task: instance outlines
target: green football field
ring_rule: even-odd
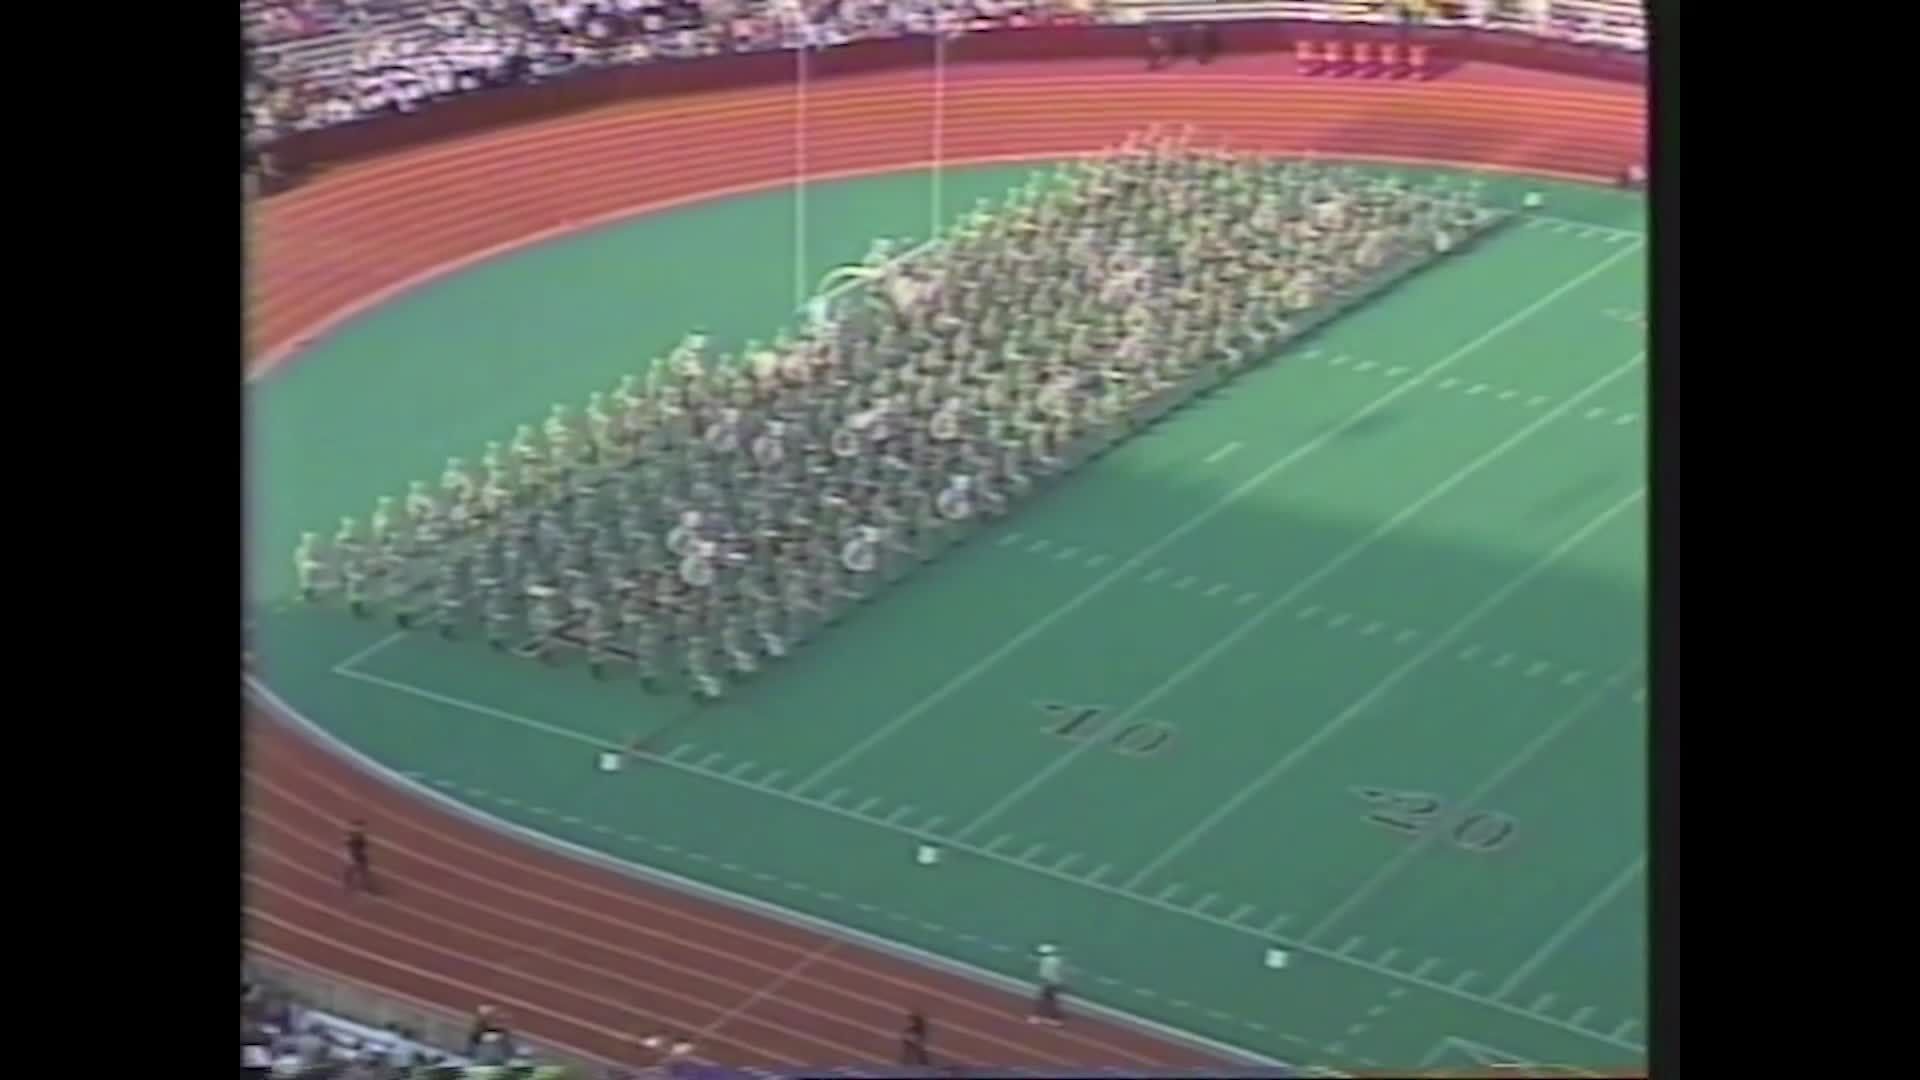
[[[1544,190],[1547,205],[1162,422],[905,580],[714,708],[643,693],[630,678],[593,682],[579,663],[551,668],[289,602],[291,552],[300,530],[323,532],[512,429],[611,384],[699,326],[725,346],[767,335],[792,316],[795,282],[862,256],[873,235],[924,236],[930,179],[909,174],[810,188],[805,251],[796,253],[791,192],[719,202],[549,244],[467,272],[374,312],[251,389],[251,585],[256,653],[271,685],[299,710],[382,762],[487,812],[579,844],[982,967],[1026,976],[1034,943],[1062,944],[1084,997],[1270,1057],[1349,1070],[1540,1062],[1602,1070],[1645,1068],[1645,208],[1639,197],[1595,188],[1488,180],[1498,201]],[[1024,180],[1025,168],[948,171],[944,205],[958,209]],[[616,774],[595,771],[595,750],[642,741],[655,752]],[[946,850],[938,866],[914,865],[920,838]]]

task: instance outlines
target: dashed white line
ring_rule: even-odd
[[[1627,412],[1619,415],[1614,421],[1616,425],[1626,425],[1634,422],[1637,417],[1637,413]]]
[[[1180,579],[1173,587],[1177,590],[1184,590],[1194,583],[1198,579],[1194,576],[1190,575]]]
[[[1531,1011],[1538,1012],[1543,1012],[1550,1007],[1557,996],[1553,993],[1544,993],[1532,1003],[1530,1007]]]
[[[1230,587],[1223,583],[1218,583],[1208,589],[1204,595],[1208,597],[1213,597],[1226,590]]]
[[[1030,862],[1034,860],[1039,853],[1045,850],[1046,846],[1044,843],[1036,843],[1029,848],[1019,859],[1023,862]]]
[[[1228,921],[1237,924],[1243,922],[1246,916],[1252,913],[1256,910],[1255,906],[1250,904],[1243,904],[1228,917]]]
[[[1595,407],[1589,409],[1585,414],[1586,420],[1593,420],[1606,415],[1607,410],[1603,408]]]
[[[1392,962],[1397,956],[1400,950],[1395,946],[1385,951],[1380,957],[1377,962],[1380,966],[1390,968]]]
[[[1471,970],[1464,971],[1452,981],[1451,985],[1456,989],[1464,990],[1471,981],[1479,976],[1478,971],[1469,969]]]
[[[1213,464],[1229,456],[1241,447],[1242,443],[1238,441],[1233,441],[1222,446],[1203,459],[1203,464]]]
[[[1258,599],[1259,593],[1248,592],[1241,595],[1235,601],[1235,606],[1243,606]]]
[[[1396,643],[1404,644],[1412,641],[1418,636],[1418,632],[1410,629],[1403,629],[1396,634],[1394,639]]]
[[[1528,407],[1537,407],[1547,403],[1549,399],[1546,395],[1536,395],[1527,401]]]
[[[1362,360],[1353,367],[1357,371],[1368,371],[1379,365],[1371,360]]]
[[[1328,625],[1332,628],[1337,629],[1342,627],[1352,620],[1353,616],[1349,613],[1341,612],[1329,621]]]
[[[1482,394],[1486,392],[1490,389],[1489,384],[1481,383],[1472,386],[1467,392],[1470,396]]]
[[[1504,401],[1510,400],[1518,396],[1518,392],[1511,389],[1506,389],[1499,392],[1498,399]]]
[[[1071,560],[1080,554],[1081,549],[1077,547],[1069,547],[1062,550],[1055,555],[1055,559],[1061,561]]]
[[[1616,1039],[1625,1039],[1632,1028],[1637,1027],[1638,1021],[1634,1019],[1628,1019],[1616,1028],[1611,1036]]]
[[[870,797],[862,802],[859,806],[855,808],[854,813],[863,816],[874,806],[878,804],[882,801],[879,797]]]
[[[1408,373],[1411,369],[1403,365],[1393,365],[1387,369],[1386,374],[1392,377],[1401,377]]]
[[[1340,354],[1333,357],[1329,362],[1334,366],[1344,366],[1351,358],[1344,354]]]
[[[1350,955],[1364,940],[1364,936],[1356,935],[1348,939],[1337,951],[1339,955],[1344,956]]]
[[[1438,389],[1447,390],[1459,385],[1463,381],[1458,378],[1449,376],[1440,381],[1437,385]]]
[[[1144,577],[1143,581],[1147,583],[1151,583],[1162,577],[1167,573],[1167,569],[1162,566],[1151,571]]]
[[[1103,554],[1096,554],[1087,560],[1085,564],[1087,568],[1096,568],[1104,564],[1110,560],[1110,556]]]
[[[1533,678],[1538,677],[1549,669],[1551,665],[1544,661],[1537,661],[1529,666],[1526,673],[1527,677]]]
[[[1577,1027],[1583,1025],[1586,1018],[1592,1014],[1596,1009],[1590,1005],[1584,1006],[1575,1012],[1570,1019],[1570,1023]]]
[[[1012,546],[1020,541],[1022,534],[1018,532],[1011,532],[1002,537],[998,542],[996,546],[1003,547]]]
[[[1370,622],[1362,629],[1361,634],[1364,636],[1371,636],[1376,634],[1384,628],[1384,624],[1381,621],[1375,620]]]
[[[1429,957],[1418,966],[1413,973],[1416,978],[1422,978],[1430,971],[1442,963],[1441,959],[1434,957]]]

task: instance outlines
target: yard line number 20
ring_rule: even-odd
[[[1449,819],[1444,799],[1433,794],[1356,785],[1349,790],[1370,805],[1365,818],[1371,823],[1410,835],[1422,835]],[[1472,810],[1451,820],[1446,837],[1458,847],[1478,853],[1492,852],[1508,844],[1517,830],[1517,821],[1510,816],[1496,811]]]

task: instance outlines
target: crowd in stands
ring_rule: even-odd
[[[569,1075],[558,1067],[536,1063],[513,1043],[511,1034],[489,1009],[479,1012],[467,1047],[458,1055],[426,1045],[415,1034],[393,1026],[373,1028],[333,1014],[302,1007],[289,993],[272,985],[243,978],[241,1005],[242,1075],[266,1078],[298,1078],[302,1080],[449,1080],[485,1077],[533,1080],[562,1080]]]
[[[1131,0],[248,0],[242,11],[252,49],[246,83],[243,126],[254,144],[288,132],[326,127],[374,116],[416,111],[436,100],[489,87],[542,80],[584,68],[794,47],[807,38],[822,46],[933,30],[938,18],[968,30],[1098,21],[1121,12]],[[1351,5],[1331,0],[1328,9],[1352,6],[1397,19],[1522,29],[1570,40],[1631,43],[1640,24],[1638,0],[1377,0]]]
[[[255,50],[246,87],[246,128],[261,140],[289,131],[329,126],[383,113],[414,111],[437,99],[486,87],[548,78],[589,67],[790,47],[802,41],[802,14],[821,46],[930,30],[942,0],[806,0],[808,11],[799,0],[454,0],[403,18],[382,18],[374,0],[304,0],[262,6],[258,26],[354,26],[350,55],[344,64],[305,64],[295,52]],[[949,16],[973,28],[1085,20],[1086,0],[946,0]]]
[[[517,1043],[507,1017],[491,1005],[478,1006],[468,1026],[464,1045],[456,1051],[430,1045],[417,1033],[392,1024],[377,1028],[325,1011],[303,1006],[292,992],[259,975],[242,972],[240,1014],[241,1076],[258,1080],[584,1080],[710,1080],[709,1072],[694,1060],[695,1044],[677,1036],[655,1035],[636,1040],[636,1066],[588,1073],[535,1060],[531,1051]]]

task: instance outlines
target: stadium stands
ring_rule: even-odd
[[[559,1066],[534,1062],[524,1051],[499,1038],[478,1046],[472,1058],[430,1046],[408,1032],[373,1027],[329,1012],[303,1007],[287,991],[257,978],[242,980],[241,1040],[243,1076],[296,1077],[305,1080],[535,1080],[577,1080],[576,1075]]]
[[[1640,0],[544,0],[542,0],[247,0],[242,15],[254,47],[242,122],[251,142],[264,143],[288,131],[315,129],[394,112],[413,112],[439,99],[491,86],[548,78],[581,68],[791,47],[800,41],[802,3],[815,40],[826,45],[930,31],[942,10],[969,29],[1097,20],[1197,22],[1256,18],[1327,24],[1394,25],[1410,21],[1429,26],[1489,29],[1629,50],[1646,48],[1645,14]],[[1355,46],[1308,40],[1295,54],[1304,73],[1418,78],[1426,72],[1424,47]]]

